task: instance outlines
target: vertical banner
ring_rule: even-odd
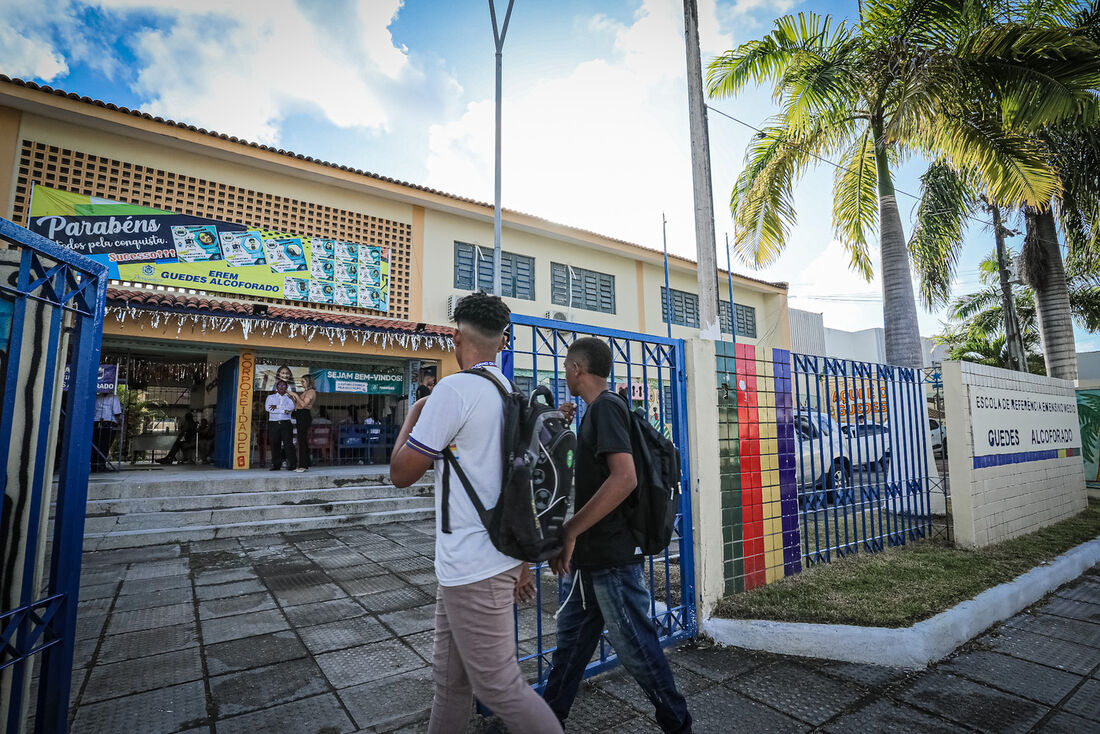
[[[240,353],[240,367],[238,374],[236,397],[236,412],[234,434],[234,446],[233,469],[250,469],[253,389],[253,381],[255,366],[255,353],[249,349]]]

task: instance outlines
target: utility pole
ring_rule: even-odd
[[[496,71],[495,100],[495,183],[494,206],[494,234],[493,295],[502,296],[501,268],[502,262],[501,233],[502,229],[501,206],[501,118],[502,96],[502,52],[513,6],[515,0],[509,0],[503,24],[499,29],[495,9],[495,0],[488,0],[494,36]]]
[[[696,247],[700,328],[700,337],[715,340],[722,338],[718,313],[716,247],[707,115],[702,86],[701,57],[699,42],[697,0],[684,0],[685,34],[687,61],[687,75],[696,233]]]
[[[1012,368],[1024,372],[1028,372],[1026,354],[1020,329],[1009,275],[1005,242],[1005,230],[1002,224],[1000,207],[994,204],[987,203],[986,209],[992,214],[996,247],[997,262],[1001,293],[1007,347]]]

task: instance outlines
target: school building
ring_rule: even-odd
[[[282,367],[318,378],[320,397],[310,438],[319,463],[379,461],[424,373],[442,376],[458,369],[451,350],[450,312],[457,298],[480,287],[489,290],[494,256],[492,205],[247,141],[0,75],[0,215],[109,263],[111,274],[101,360],[126,406],[115,458],[142,463],[164,454],[184,413],[202,416],[214,426],[216,464],[227,467],[263,466],[269,460],[262,405]],[[666,334],[662,252],[519,212],[503,210],[502,280],[506,300],[515,313],[650,334]],[[724,338],[770,348],[790,349],[786,285],[733,274],[734,304],[728,301],[725,272],[719,274]],[[698,335],[695,262],[669,256],[673,337]]]

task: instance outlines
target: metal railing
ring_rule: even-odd
[[[793,354],[792,371],[795,412],[796,469],[803,563],[813,564],[859,552],[874,552],[930,536],[932,525],[932,488],[941,486],[930,448],[927,383],[924,371],[887,365]]]
[[[683,341],[612,329],[600,328],[513,314],[510,330],[510,349],[504,352],[504,371],[520,388],[546,385],[559,400],[567,395],[563,364],[569,345],[579,337],[592,336],[605,340],[612,350],[611,387],[629,391],[635,409],[641,408],[660,431],[671,437],[681,452],[682,487],[690,487]],[[697,635],[695,583],[690,492],[684,491],[671,545],[664,552],[644,559],[650,593],[650,615],[658,629],[662,645]],[[566,595],[553,576],[544,572],[545,564],[536,565],[536,602],[533,608],[516,608],[517,644],[521,666],[537,686],[545,685],[554,646],[554,614]],[[592,675],[618,663],[605,634],[598,645],[598,657],[587,666],[586,675]],[[570,398],[578,402],[577,423],[578,427],[585,408],[580,399]]]
[[[6,452],[0,475],[0,566],[0,725],[7,734],[19,733],[30,713],[34,713],[36,733],[59,734],[66,732],[70,692],[94,406],[107,281],[105,267],[0,218],[0,293],[6,303],[6,323],[0,331],[6,385],[0,409],[0,444]],[[67,356],[72,372],[68,390],[62,393],[60,375]],[[60,458],[56,485],[52,482],[54,445]],[[52,522],[47,522],[52,502],[56,506]],[[59,427],[60,401],[65,409]],[[40,673],[34,681],[35,667],[40,663]]]

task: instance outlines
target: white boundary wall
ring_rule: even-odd
[[[956,543],[975,548],[1025,534],[1083,511],[1087,506],[1074,382],[964,362],[944,362],[943,367],[947,428],[951,505]]]

